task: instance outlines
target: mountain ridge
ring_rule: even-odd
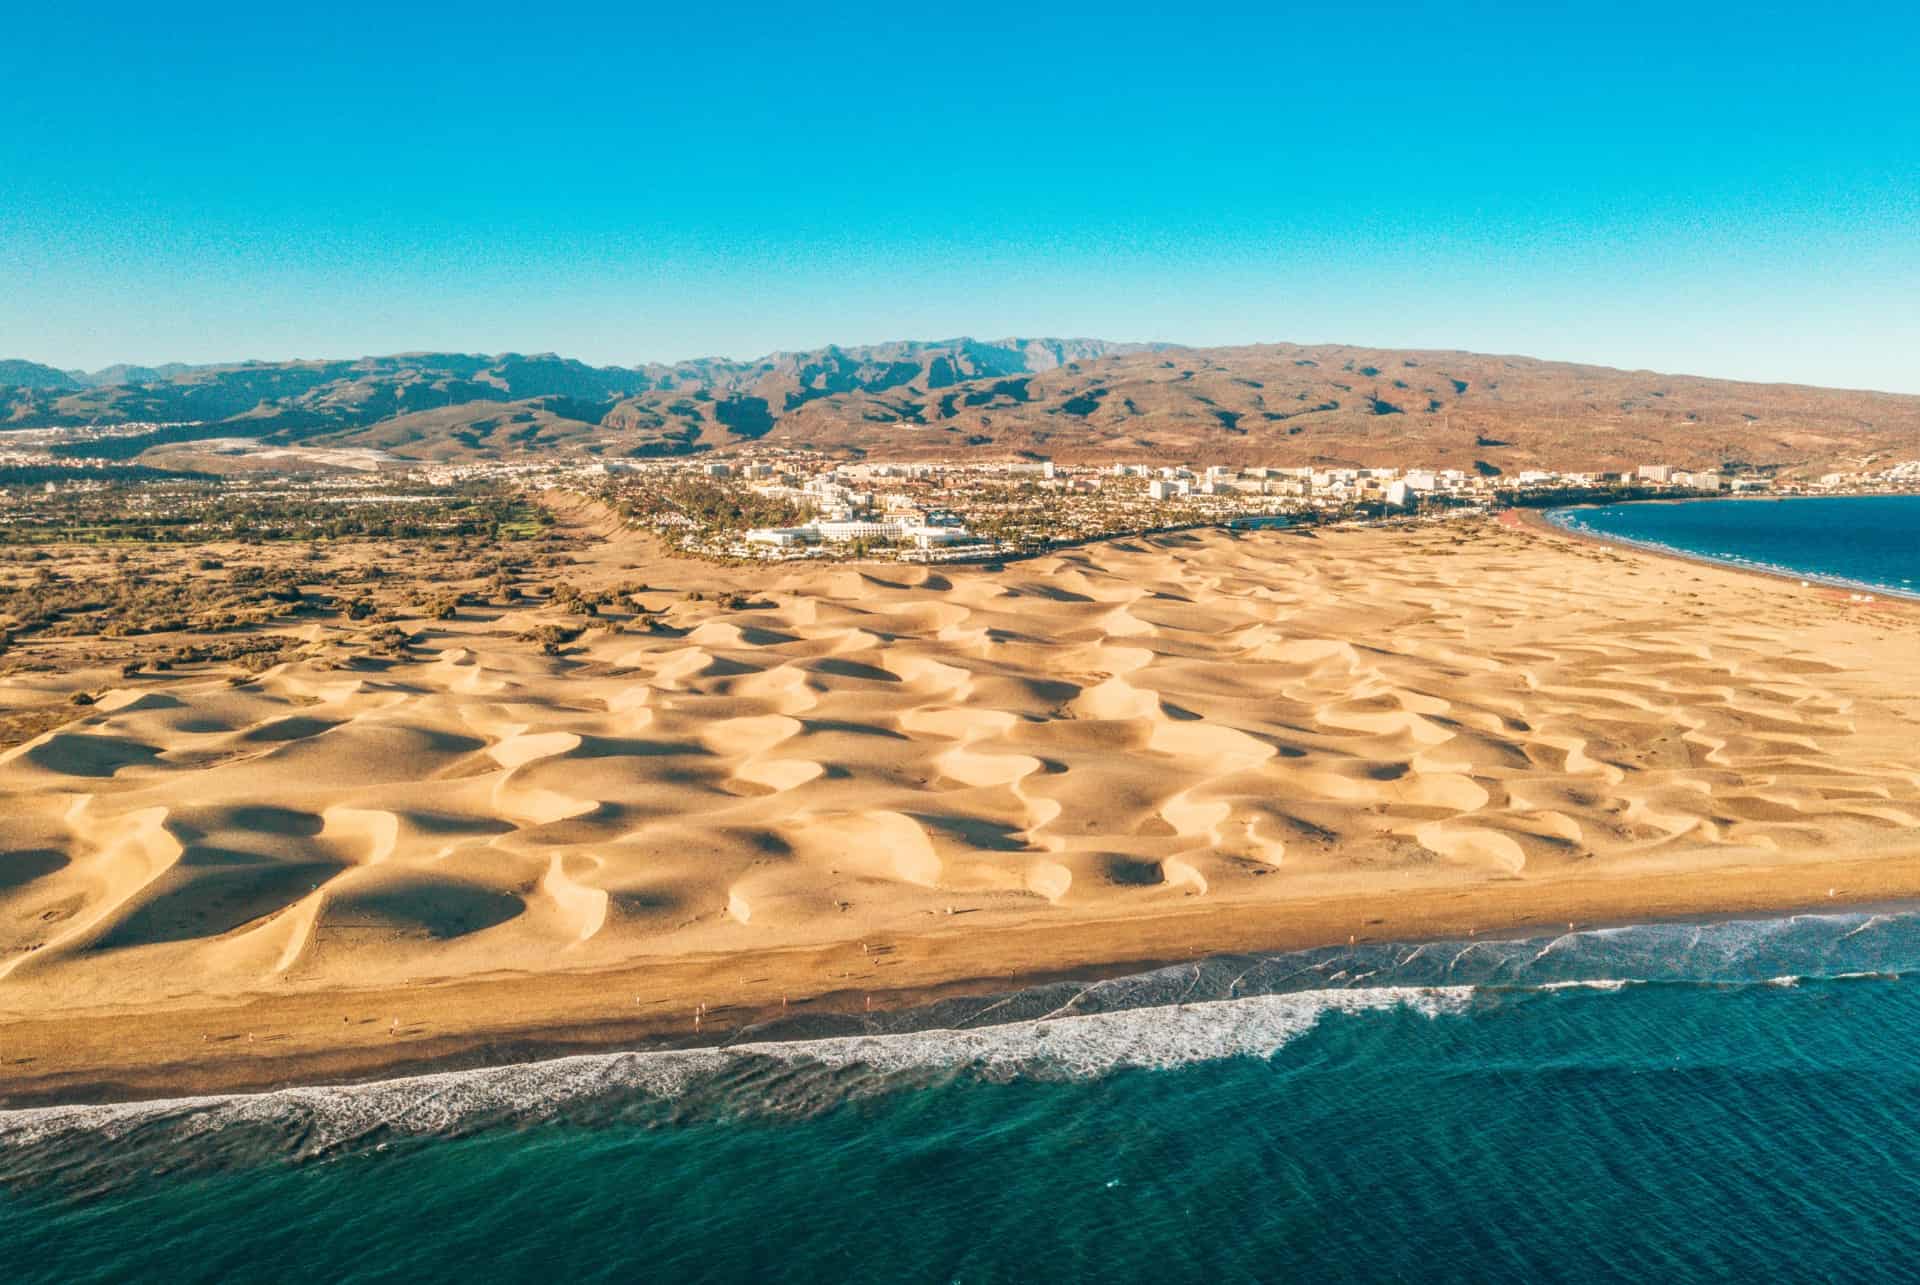
[[[962,337],[777,351],[749,361],[722,357],[604,367],[552,354],[407,353],[355,358],[106,369],[127,382],[94,382],[33,362],[0,362],[0,429],[140,421],[190,425],[84,450],[129,458],[151,448],[229,437],[385,449],[406,457],[447,460],[576,452],[608,458],[675,456],[764,444],[888,458],[1185,459],[1239,463],[1608,468],[1659,458],[1698,465],[1809,469],[1901,451],[1920,456],[1920,396],[1714,379],[1472,352],[1275,343],[1216,349],[1080,338]]]

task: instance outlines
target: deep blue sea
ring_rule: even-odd
[[[1641,502],[1554,511],[1550,519],[1569,529],[1854,587],[1920,596],[1920,495],[1683,501],[1672,503]]]
[[[1208,961],[1087,987],[1059,986],[875,1019],[871,1029],[715,1050],[605,1055],[342,1089],[0,1115],[0,1277],[6,1280],[1035,1281],[1912,1279],[1920,1269],[1920,915],[1861,913],[1588,931],[1530,941],[1384,946]]]

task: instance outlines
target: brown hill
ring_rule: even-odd
[[[1920,457],[1920,397],[1720,380],[1471,353],[1278,344],[1208,350],[1085,340],[957,340],[772,354],[758,361],[706,360],[631,368],[595,367],[553,356],[432,354],[192,368],[155,381],[77,389],[22,387],[0,390],[0,424],[17,427],[141,420],[198,424],[74,452],[132,454],[155,445],[217,436],[382,447],[408,457],[453,459],[578,451],[615,458],[725,450],[757,442],[888,458],[1047,457],[1063,461],[1145,459],[1232,463],[1315,464],[1618,468],[1653,459],[1689,464],[1821,469],[1882,457]]]

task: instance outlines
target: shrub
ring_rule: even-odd
[[[581,636],[583,629],[563,626],[555,624],[543,624],[527,631],[519,636],[522,641],[538,643],[544,647],[551,649],[573,642]]]

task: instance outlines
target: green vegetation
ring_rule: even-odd
[[[73,637],[94,634],[109,638],[188,630],[214,632],[250,627],[295,616],[313,608],[293,572],[248,566],[224,575],[135,575],[122,571],[114,575],[81,577],[62,574],[42,564],[29,575],[0,577],[0,631],[13,636]]]
[[[1500,490],[1495,494],[1502,505],[1518,508],[1549,508],[1577,504],[1602,504],[1644,500],[1668,500],[1716,495],[1720,492],[1705,492],[1673,487],[1646,485],[1591,487],[1571,486],[1525,490]]]
[[[356,483],[350,492],[338,486],[276,482],[270,486],[217,479],[205,480],[168,477],[135,481],[88,480],[55,488],[0,492],[0,544],[188,544],[219,540],[251,542],[470,537],[509,541],[537,538],[553,521],[546,511],[509,493],[489,488],[436,487],[379,481]]]
[[[641,485],[609,484],[600,498],[628,519],[653,528],[678,519],[701,540],[742,532],[751,528],[792,526],[807,520],[810,514],[804,507],[791,501],[762,494],[735,479],[698,476],[678,476],[667,478],[650,477]]]

